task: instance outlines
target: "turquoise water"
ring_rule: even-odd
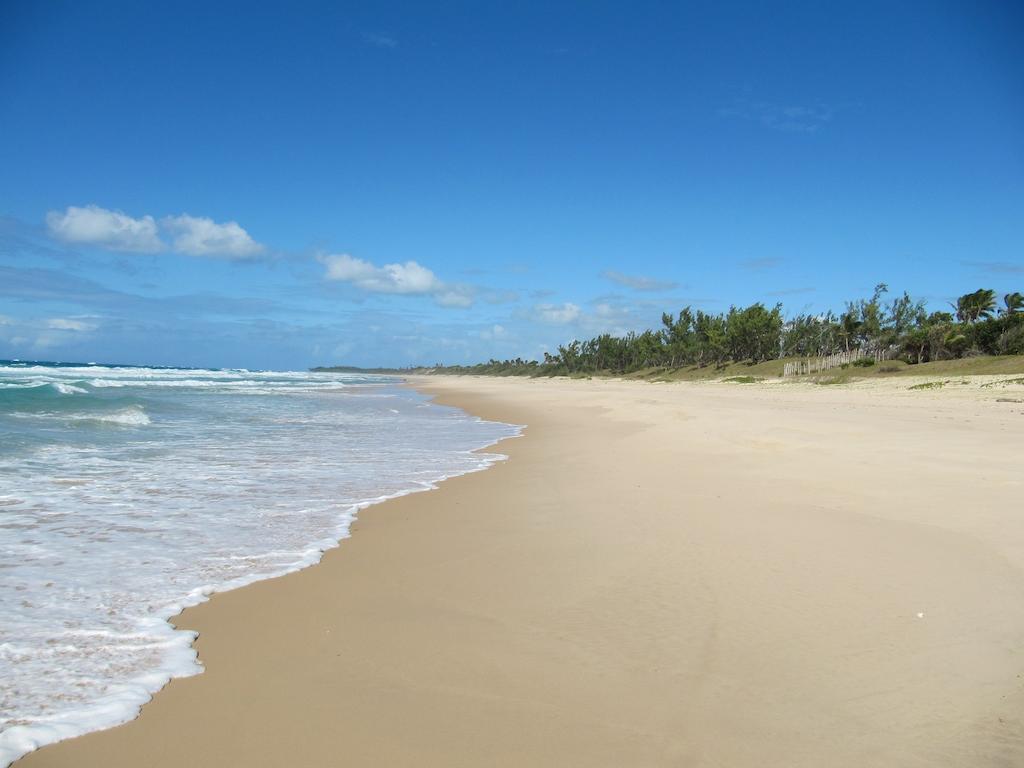
[[[455,409],[438,406],[389,377],[323,373],[180,369],[0,361],[0,681],[0,767],[39,745],[131,719],[145,701],[171,677],[200,672],[188,633],[173,630],[166,619],[211,593],[308,566],[345,536],[356,511],[377,500],[428,488],[446,477],[485,468],[496,457],[473,451],[519,432],[515,426],[482,421]]]

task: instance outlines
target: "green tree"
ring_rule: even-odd
[[[712,362],[719,366],[728,356],[728,349],[726,327],[726,318],[722,315],[710,315],[698,310],[695,320],[694,327],[698,342],[697,364],[702,366]]]
[[[698,338],[694,327],[695,323],[695,317],[689,306],[681,310],[677,318],[673,318],[669,313],[663,313],[662,318],[663,329],[662,333],[665,347],[666,361],[669,366],[673,368],[696,361],[698,354]]]
[[[946,341],[953,327],[953,317],[950,313],[942,312],[934,312],[927,316],[923,311],[918,317],[917,322],[903,333],[900,339],[900,343],[907,354],[916,358],[916,362],[920,363],[932,360],[942,359],[946,349]]]
[[[884,324],[882,339],[886,345],[898,343],[901,338],[912,329],[923,325],[926,319],[925,301],[921,300],[915,300],[905,291],[901,296],[896,298],[892,301],[884,318]]]
[[[996,301],[994,289],[980,289],[974,292],[966,294],[958,298],[954,307],[958,321],[964,323],[975,323],[982,319],[987,319],[993,316],[996,309]]]
[[[883,295],[888,292],[888,286],[884,283],[879,283],[875,287],[872,297],[868,302],[860,301],[860,336],[863,342],[869,345],[878,345],[882,334],[885,314],[882,302]]]
[[[730,356],[735,361],[749,360],[755,363],[777,358],[781,348],[781,336],[783,324],[780,304],[769,310],[761,303],[756,303],[744,309],[731,308],[726,319],[726,341]]]
[[[782,352],[784,356],[819,356],[836,352],[838,341],[837,324],[835,316],[829,311],[822,315],[800,314],[787,321],[783,327]]]
[[[1024,354],[1024,322],[1019,322],[1001,334],[997,341],[996,350],[997,353],[1006,355],[1013,354]]]
[[[849,353],[851,346],[851,342],[855,342],[859,335],[861,330],[862,324],[854,307],[848,306],[847,311],[841,316],[837,330],[839,337],[843,342],[845,351]]]
[[[558,347],[560,361],[564,365],[567,372],[572,373],[579,369],[580,361],[580,351],[581,345],[578,340],[574,340],[569,344]]]
[[[1002,314],[1011,316],[1019,313],[1024,312],[1024,295],[1020,292],[1007,293],[1004,297],[1004,308]]]

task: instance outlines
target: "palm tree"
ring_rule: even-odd
[[[995,292],[990,289],[980,289],[972,293],[966,294],[958,298],[954,307],[958,321],[965,323],[973,323],[979,320],[991,318],[996,308]]]
[[[1020,292],[1009,293],[1004,296],[1004,301],[1005,307],[1001,314],[1005,315],[1014,315],[1024,311],[1024,295]]]

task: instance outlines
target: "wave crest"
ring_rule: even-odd
[[[52,382],[51,385],[56,391],[62,394],[72,395],[75,394],[87,394],[87,390],[81,387],[71,384],[59,382]]]
[[[108,413],[76,413],[68,414],[67,418],[77,421],[90,421],[125,426],[143,426],[151,424],[151,420],[141,407],[130,407]]]

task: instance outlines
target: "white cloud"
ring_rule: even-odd
[[[607,270],[601,273],[602,277],[615,283],[635,290],[644,291],[653,291],[670,290],[678,286],[677,282],[670,281],[664,281],[642,276],[633,276],[625,274],[612,270]]]
[[[217,223],[206,217],[196,217],[183,214],[178,216],[163,218],[160,223],[163,228],[173,236],[172,248],[177,252],[193,256],[218,256],[232,258],[246,258],[259,254],[265,250],[264,246],[255,241],[236,221]]]
[[[464,308],[472,305],[476,293],[471,286],[444,283],[429,269],[412,260],[401,263],[395,263],[379,266],[347,254],[330,254],[317,257],[326,267],[325,279],[346,282],[368,293],[432,296],[439,306]]]
[[[161,231],[172,237],[170,250],[190,256],[215,256],[231,258],[247,258],[263,252],[266,248],[256,241],[235,221],[217,223],[207,217],[196,217],[185,214],[165,217],[158,221],[151,215],[134,218],[120,211],[108,210],[95,205],[88,205],[84,207],[70,206],[63,212],[51,211],[45,216],[51,237],[68,243],[98,246],[109,250],[139,253],[154,253],[167,250],[169,245],[160,237]]]
[[[567,302],[561,305],[541,304],[536,306],[536,312],[538,317],[545,322],[561,324],[568,324],[578,319],[581,314],[580,306]]]
[[[320,259],[327,267],[326,277],[330,280],[348,282],[363,290],[374,293],[411,294],[429,294],[441,289],[442,284],[432,271],[414,261],[389,264],[378,267],[369,262],[354,257],[348,254],[324,255]]]
[[[78,332],[85,332],[95,330],[97,326],[95,324],[76,319],[62,318],[51,318],[46,323],[46,327],[53,330],[60,330]]]
[[[29,318],[13,318],[0,315],[0,340],[22,354],[34,354],[49,350],[63,344],[76,343],[78,339],[84,338],[78,334],[87,334],[99,328],[98,317],[85,315],[77,317],[67,318],[62,317],[48,318],[33,317]]]
[[[474,299],[472,289],[464,286],[455,286],[453,287],[448,287],[434,296],[435,300],[440,306],[447,307],[465,308],[472,306]]]
[[[70,206],[64,212],[50,211],[46,218],[48,228],[52,236],[64,242],[100,246],[111,250],[153,253],[164,249],[164,245],[158,235],[156,222],[152,216],[147,215],[140,218],[134,218],[120,211],[111,211],[92,204],[84,207]]]
[[[499,324],[495,324],[490,328],[481,330],[479,333],[480,338],[486,340],[498,339],[506,337],[508,332],[505,327]]]
[[[652,326],[652,318],[660,317],[660,308],[657,314],[640,312],[633,306],[599,298],[593,300],[582,306],[569,302],[558,304],[535,304],[531,310],[516,313],[518,319],[558,326],[571,326],[574,331],[588,336],[609,333],[616,335],[623,335],[629,331]],[[558,333],[565,334],[564,330]]]
[[[598,302],[593,305],[593,312],[582,315],[580,325],[589,332],[594,334],[607,333],[619,336],[625,335],[629,329],[643,325],[632,308],[607,302]]]

